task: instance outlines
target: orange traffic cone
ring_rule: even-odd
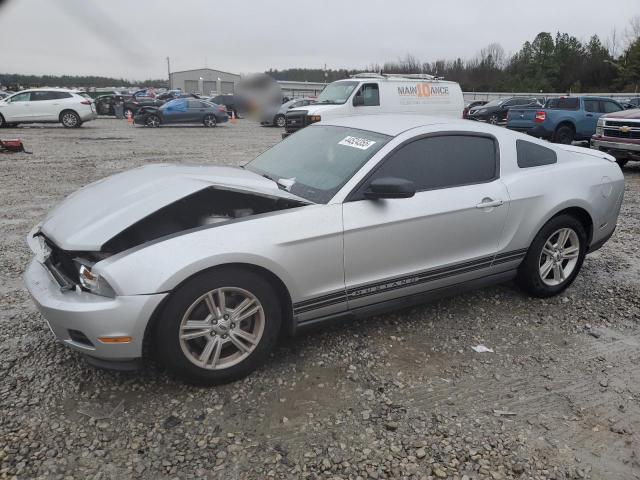
[[[129,124],[133,124],[133,117],[130,110],[129,112],[128,110],[127,115],[127,121]]]
[[[237,122],[236,115],[235,117],[235,112],[236,111],[232,110],[231,120],[229,121],[233,124],[236,124]]]

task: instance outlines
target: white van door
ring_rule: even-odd
[[[383,113],[383,105],[381,104],[380,85],[376,82],[362,83],[352,97],[351,106],[351,110],[354,115]]]

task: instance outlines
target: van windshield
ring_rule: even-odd
[[[342,81],[336,82],[327,85],[317,98],[316,103],[321,104],[344,104],[347,100],[359,82],[355,81]]]

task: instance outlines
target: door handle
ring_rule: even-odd
[[[497,207],[498,207],[504,204],[503,200],[494,200],[487,198],[480,203],[476,205],[476,208],[481,209]]]

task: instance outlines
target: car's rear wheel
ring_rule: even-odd
[[[260,366],[275,344],[281,323],[280,308],[276,293],[268,282],[257,273],[241,269],[224,267],[205,272],[190,279],[172,295],[163,311],[156,333],[156,345],[160,361],[177,376],[196,383],[213,385],[235,380],[244,377]]]
[[[275,121],[274,122],[277,127],[285,127],[286,121],[285,115],[280,114],[275,117]]]
[[[553,218],[545,224],[533,241],[518,271],[517,282],[523,289],[532,295],[539,297],[548,297],[558,294],[567,288],[575,279],[583,263],[587,250],[587,235],[584,227],[581,222],[572,216],[564,214]]]
[[[203,122],[204,126],[210,128],[216,127],[217,123],[217,119],[216,119],[215,115],[214,115],[209,114],[204,117]]]
[[[153,114],[150,114],[145,120],[145,125],[148,127],[159,127],[160,125],[160,119],[157,115]]]
[[[498,115],[494,114],[489,117],[488,121],[490,124],[497,125],[499,121]]]
[[[81,126],[82,122],[79,116],[76,112],[72,111],[63,111],[60,116],[60,123],[66,128],[77,128]]]
[[[553,139],[554,143],[565,144],[569,145],[573,142],[575,134],[573,128],[567,125],[562,125],[555,131]]]
[[[132,119],[134,115],[134,114],[133,110],[129,108],[126,108],[124,111],[124,117],[127,118],[130,116]]]

